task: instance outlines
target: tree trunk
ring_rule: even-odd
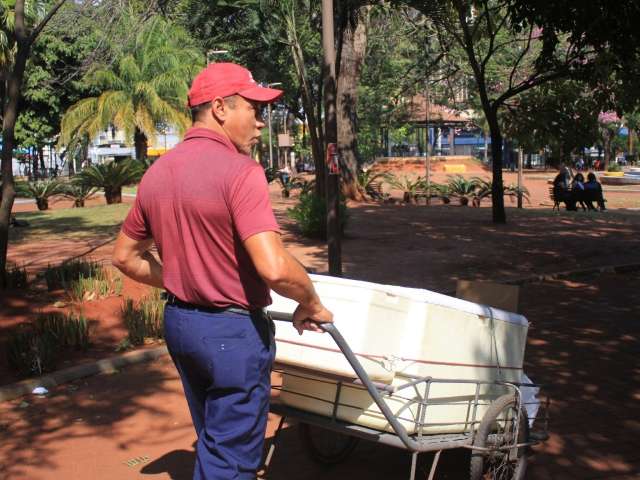
[[[141,161],[145,160],[147,157],[147,152],[148,140],[145,134],[136,127],[134,134],[134,138],[135,152],[136,160]]]
[[[47,210],[49,206],[48,199],[49,198],[36,198],[36,202],[38,210],[42,211]]]
[[[15,188],[12,165],[15,140],[15,125],[18,113],[18,105],[20,97],[20,90],[30,46],[27,42],[18,42],[14,66],[8,74],[6,101],[3,112],[1,169],[2,173],[2,193],[0,203],[0,287],[6,288],[6,265],[8,246],[8,237],[11,212],[15,195]]]
[[[115,204],[122,203],[122,187],[116,188],[105,188],[105,198],[107,204]]]
[[[3,100],[2,137],[1,171],[3,179],[0,203],[0,287],[6,288],[6,266],[10,218],[15,195],[15,187],[13,175],[13,150],[15,142],[15,125],[19,111],[20,91],[27,61],[32,43],[47,23],[63,4],[66,0],[59,0],[49,11],[29,35],[25,27],[25,0],[16,0],[14,4],[14,33],[16,41],[16,51],[13,65],[6,74],[6,89]]]
[[[612,145],[612,141],[615,134],[613,133],[611,129],[605,128],[603,137],[604,163],[603,168],[606,172],[611,161]]]
[[[48,172],[44,160],[44,155],[43,146],[38,144],[37,148],[36,148],[40,164],[40,168],[44,175],[44,177],[47,177]]]
[[[336,103],[338,148],[341,169],[342,191],[345,196],[353,200],[364,201],[366,197],[357,184],[358,163],[357,138],[357,91],[362,65],[366,51],[368,29],[371,6],[365,6],[349,11],[347,6],[343,11],[343,23],[341,27],[339,57],[337,68],[337,99]]]
[[[485,112],[489,126],[491,135],[492,155],[492,214],[494,223],[506,223],[506,214],[504,206],[504,192],[502,172],[503,158],[503,140],[497,116],[497,111],[491,109],[487,112]]]

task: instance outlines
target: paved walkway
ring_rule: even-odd
[[[621,275],[609,274],[570,281],[557,281],[528,285],[522,290],[521,309],[531,322],[527,352],[527,373],[536,381],[548,384],[545,390],[552,398],[552,439],[539,450],[530,467],[528,479],[593,479],[628,480],[640,478],[640,371],[638,365],[638,342],[640,338],[640,272]],[[58,387],[49,398],[26,398],[0,404],[0,479],[70,479],[189,479],[194,459],[193,448],[194,435],[179,382],[169,359],[164,357],[151,363],[133,366],[117,374],[95,377]],[[372,480],[408,479],[409,457],[406,452],[362,441],[348,461],[332,468],[320,467],[307,458],[298,439],[296,426],[286,430],[268,478],[274,480],[305,478],[311,480],[366,478]],[[464,479],[469,459],[466,452],[454,451],[443,454],[437,479]],[[425,454],[419,469],[425,476],[429,457]],[[271,417],[268,436],[278,419]]]

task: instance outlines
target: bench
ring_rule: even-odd
[[[382,201],[386,200],[389,196],[389,194],[385,193],[382,188],[383,182],[369,182],[365,188],[365,193],[371,197],[372,199]]]
[[[415,191],[414,197],[417,204],[418,200],[424,198],[425,200],[429,200],[433,198],[437,198],[442,199],[444,203],[449,203],[449,197],[445,195],[439,193],[433,192],[429,194],[426,189],[419,189]]]

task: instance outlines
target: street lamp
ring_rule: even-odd
[[[228,53],[228,50],[208,50],[206,53],[206,61],[208,66],[211,62],[210,57],[213,55],[220,55]]]
[[[273,168],[272,144],[272,134],[271,111],[271,103],[268,103],[267,107],[268,121],[268,126],[269,160],[269,168]],[[273,83],[267,84],[267,87],[270,88],[275,86],[282,85],[281,81]]]

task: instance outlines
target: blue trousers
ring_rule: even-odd
[[[253,480],[261,464],[270,397],[270,373],[275,354],[274,330],[273,322],[260,314],[253,315],[226,312],[212,313],[186,309],[166,304],[164,318],[166,342],[172,358],[180,375],[197,436],[194,480]]]

